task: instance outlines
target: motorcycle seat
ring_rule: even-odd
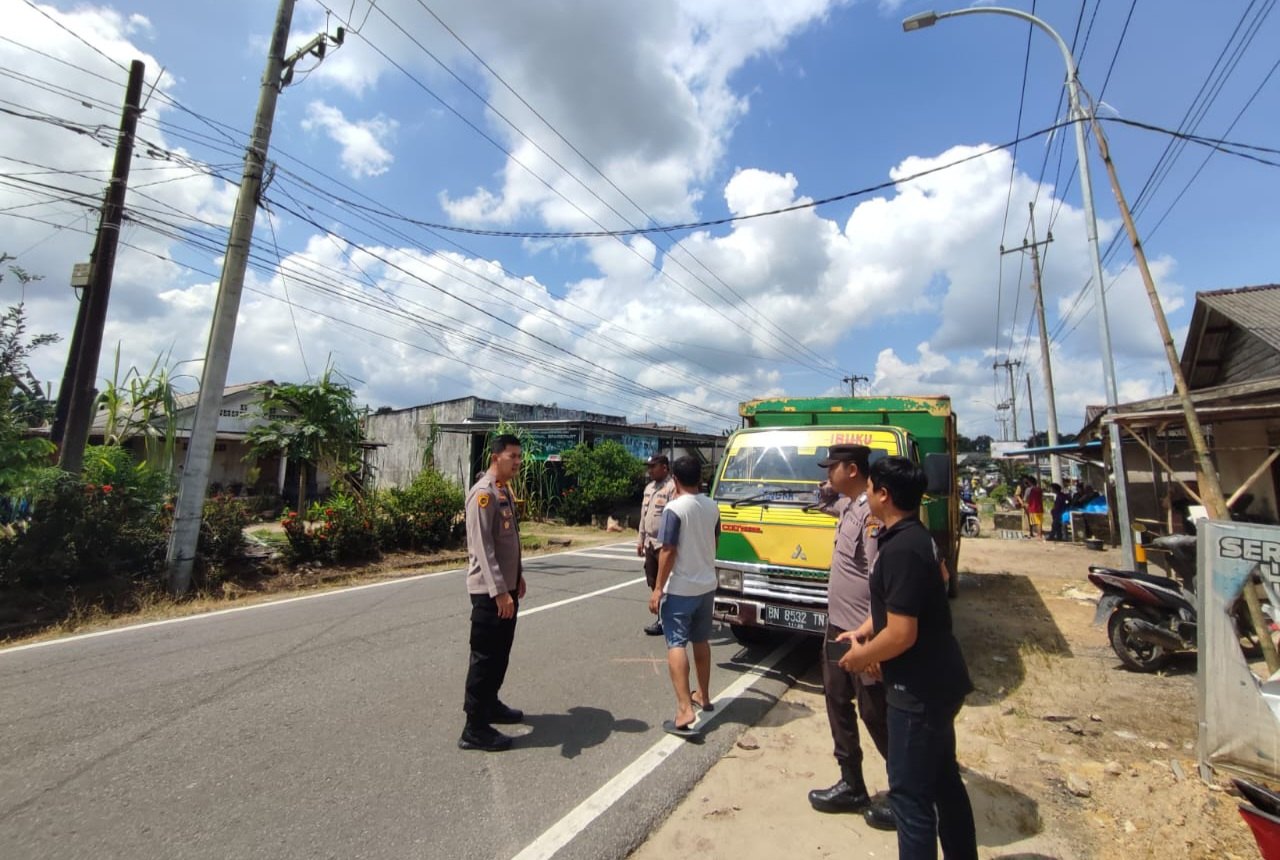
[[[1090,566],[1089,571],[1133,579],[1163,588],[1182,588],[1181,583],[1176,579],[1167,576],[1148,574],[1130,570],[1113,568],[1102,566]]]

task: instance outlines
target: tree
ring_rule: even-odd
[[[53,404],[29,368],[29,357],[41,347],[58,342],[59,335],[48,333],[28,337],[24,305],[20,303],[8,308],[0,318],[0,496],[18,495],[40,468],[47,466],[55,448],[47,439],[31,435],[29,429],[49,423],[53,416]],[[7,270],[24,286],[39,279],[19,267],[10,265]],[[0,253],[0,264],[13,260],[10,256]]]
[[[297,510],[304,511],[307,469],[321,469],[352,484],[350,475],[359,469],[364,432],[362,411],[356,407],[354,391],[330,365],[314,384],[264,384],[254,389],[261,397],[254,416],[263,422],[251,428],[246,437],[251,457],[277,454],[300,463]]]
[[[622,444],[613,440],[601,440],[592,447],[582,443],[562,453],[566,474],[577,483],[569,492],[577,496],[572,503],[563,506],[569,513],[565,519],[577,519],[606,514],[615,506],[633,497],[643,487],[643,465],[639,459],[630,454]]]

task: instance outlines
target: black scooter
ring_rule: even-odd
[[[1175,653],[1194,650],[1197,646],[1197,610],[1196,606],[1197,538],[1193,535],[1169,535],[1155,538],[1148,547],[1166,558],[1173,576],[1162,576],[1098,566],[1090,566],[1089,580],[1102,591],[1094,621],[1097,626],[1106,617],[1109,642],[1120,660],[1129,669],[1145,672],[1157,671],[1168,663]],[[1243,597],[1233,603],[1232,616],[1246,656],[1257,655],[1260,646]]]
[[[1090,566],[1088,578],[1102,593],[1093,622],[1096,626],[1106,619],[1109,640],[1115,653],[1126,667],[1135,671],[1154,672],[1165,666],[1176,652],[1195,649],[1197,637],[1197,617],[1195,589],[1196,537],[1187,535],[1171,535],[1155,538],[1150,545],[1154,551],[1166,553],[1176,578],[1100,566]]]

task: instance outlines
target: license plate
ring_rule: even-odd
[[[824,633],[827,623],[827,617],[825,612],[772,606],[764,606],[762,622],[769,625],[810,632]]]

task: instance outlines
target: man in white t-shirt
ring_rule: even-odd
[[[715,502],[700,493],[701,466],[695,458],[687,456],[677,459],[670,468],[678,488],[676,497],[665,506],[658,535],[661,544],[657,579],[649,604],[650,612],[659,615],[668,650],[668,666],[677,702],[676,718],[663,722],[664,731],[681,737],[694,738],[700,734],[695,728],[698,710],[712,711],[709,688],[711,656],[709,642],[716,585],[715,558],[720,530],[719,509]],[[689,660],[685,645],[691,645],[699,689],[691,691],[689,681]]]

